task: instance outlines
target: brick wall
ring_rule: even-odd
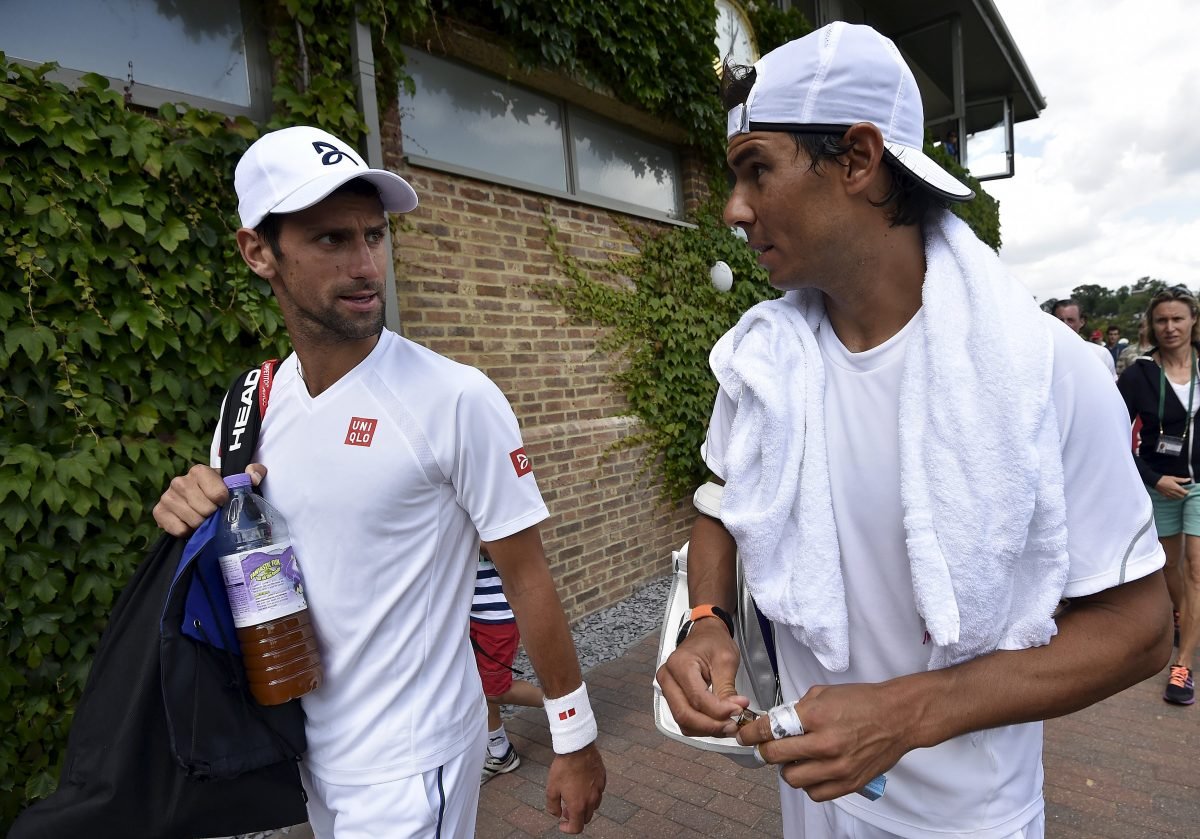
[[[670,504],[660,502],[655,471],[639,476],[646,455],[641,447],[613,449],[637,429],[637,421],[627,416],[625,400],[610,381],[617,360],[597,350],[601,329],[572,323],[561,307],[536,295],[535,283],[563,281],[546,243],[546,217],[556,225],[560,242],[573,254],[591,260],[632,252],[632,245],[609,211],[500,185],[409,165],[400,155],[395,115],[384,123],[387,166],[407,178],[420,196],[419,209],[409,214],[395,243],[399,307],[404,335],[444,355],[481,369],[503,390],[515,410],[551,518],[541,526],[547,552],[569,618],[573,620],[604,607],[670,571],[670,550],[684,541],[694,513],[689,502]]]

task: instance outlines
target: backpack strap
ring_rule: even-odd
[[[221,473],[223,477],[242,472],[252,461],[256,447],[262,420],[266,412],[275,373],[280,363],[278,359],[270,359],[258,367],[252,368],[240,374],[231,385],[225,398],[220,430]]]

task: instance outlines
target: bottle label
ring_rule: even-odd
[[[221,569],[235,625],[239,629],[284,617],[307,608],[300,569],[292,546],[288,544],[274,544],[220,557]]]

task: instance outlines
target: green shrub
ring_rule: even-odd
[[[76,91],[46,80],[45,71],[7,64],[0,90],[0,243],[0,321],[4,326],[0,365],[5,371],[0,390],[0,589],[0,637],[6,653],[0,667],[0,724],[7,732],[0,750],[0,824],[10,820],[23,800],[53,790],[62,746],[96,641],[115,597],[156,530],[147,510],[183,464],[207,459],[207,445],[230,374],[264,357],[264,346],[286,353],[282,322],[265,283],[250,274],[232,247],[234,223],[231,161],[258,132],[251,123],[165,105],[155,118],[130,110],[104,79],[90,75]]]

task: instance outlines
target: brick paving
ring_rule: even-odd
[[[1195,761],[1200,754],[1200,705],[1182,708],[1161,701],[1165,672],[1080,713],[1046,723],[1045,759],[1048,838],[1053,839],[1149,839],[1194,835],[1200,831],[1200,788]],[[688,748],[658,734],[651,715],[651,679],[657,651],[657,634],[652,634],[617,659],[590,669],[586,676],[600,731],[599,743],[608,769],[608,785],[601,809],[583,835],[611,839],[657,839],[661,837],[782,837],[774,770],[742,768],[723,757]],[[520,839],[560,836],[555,819],[544,810],[544,786],[552,752],[544,714],[524,708],[505,724],[523,759],[517,771],[495,778],[482,787],[477,839]]]

